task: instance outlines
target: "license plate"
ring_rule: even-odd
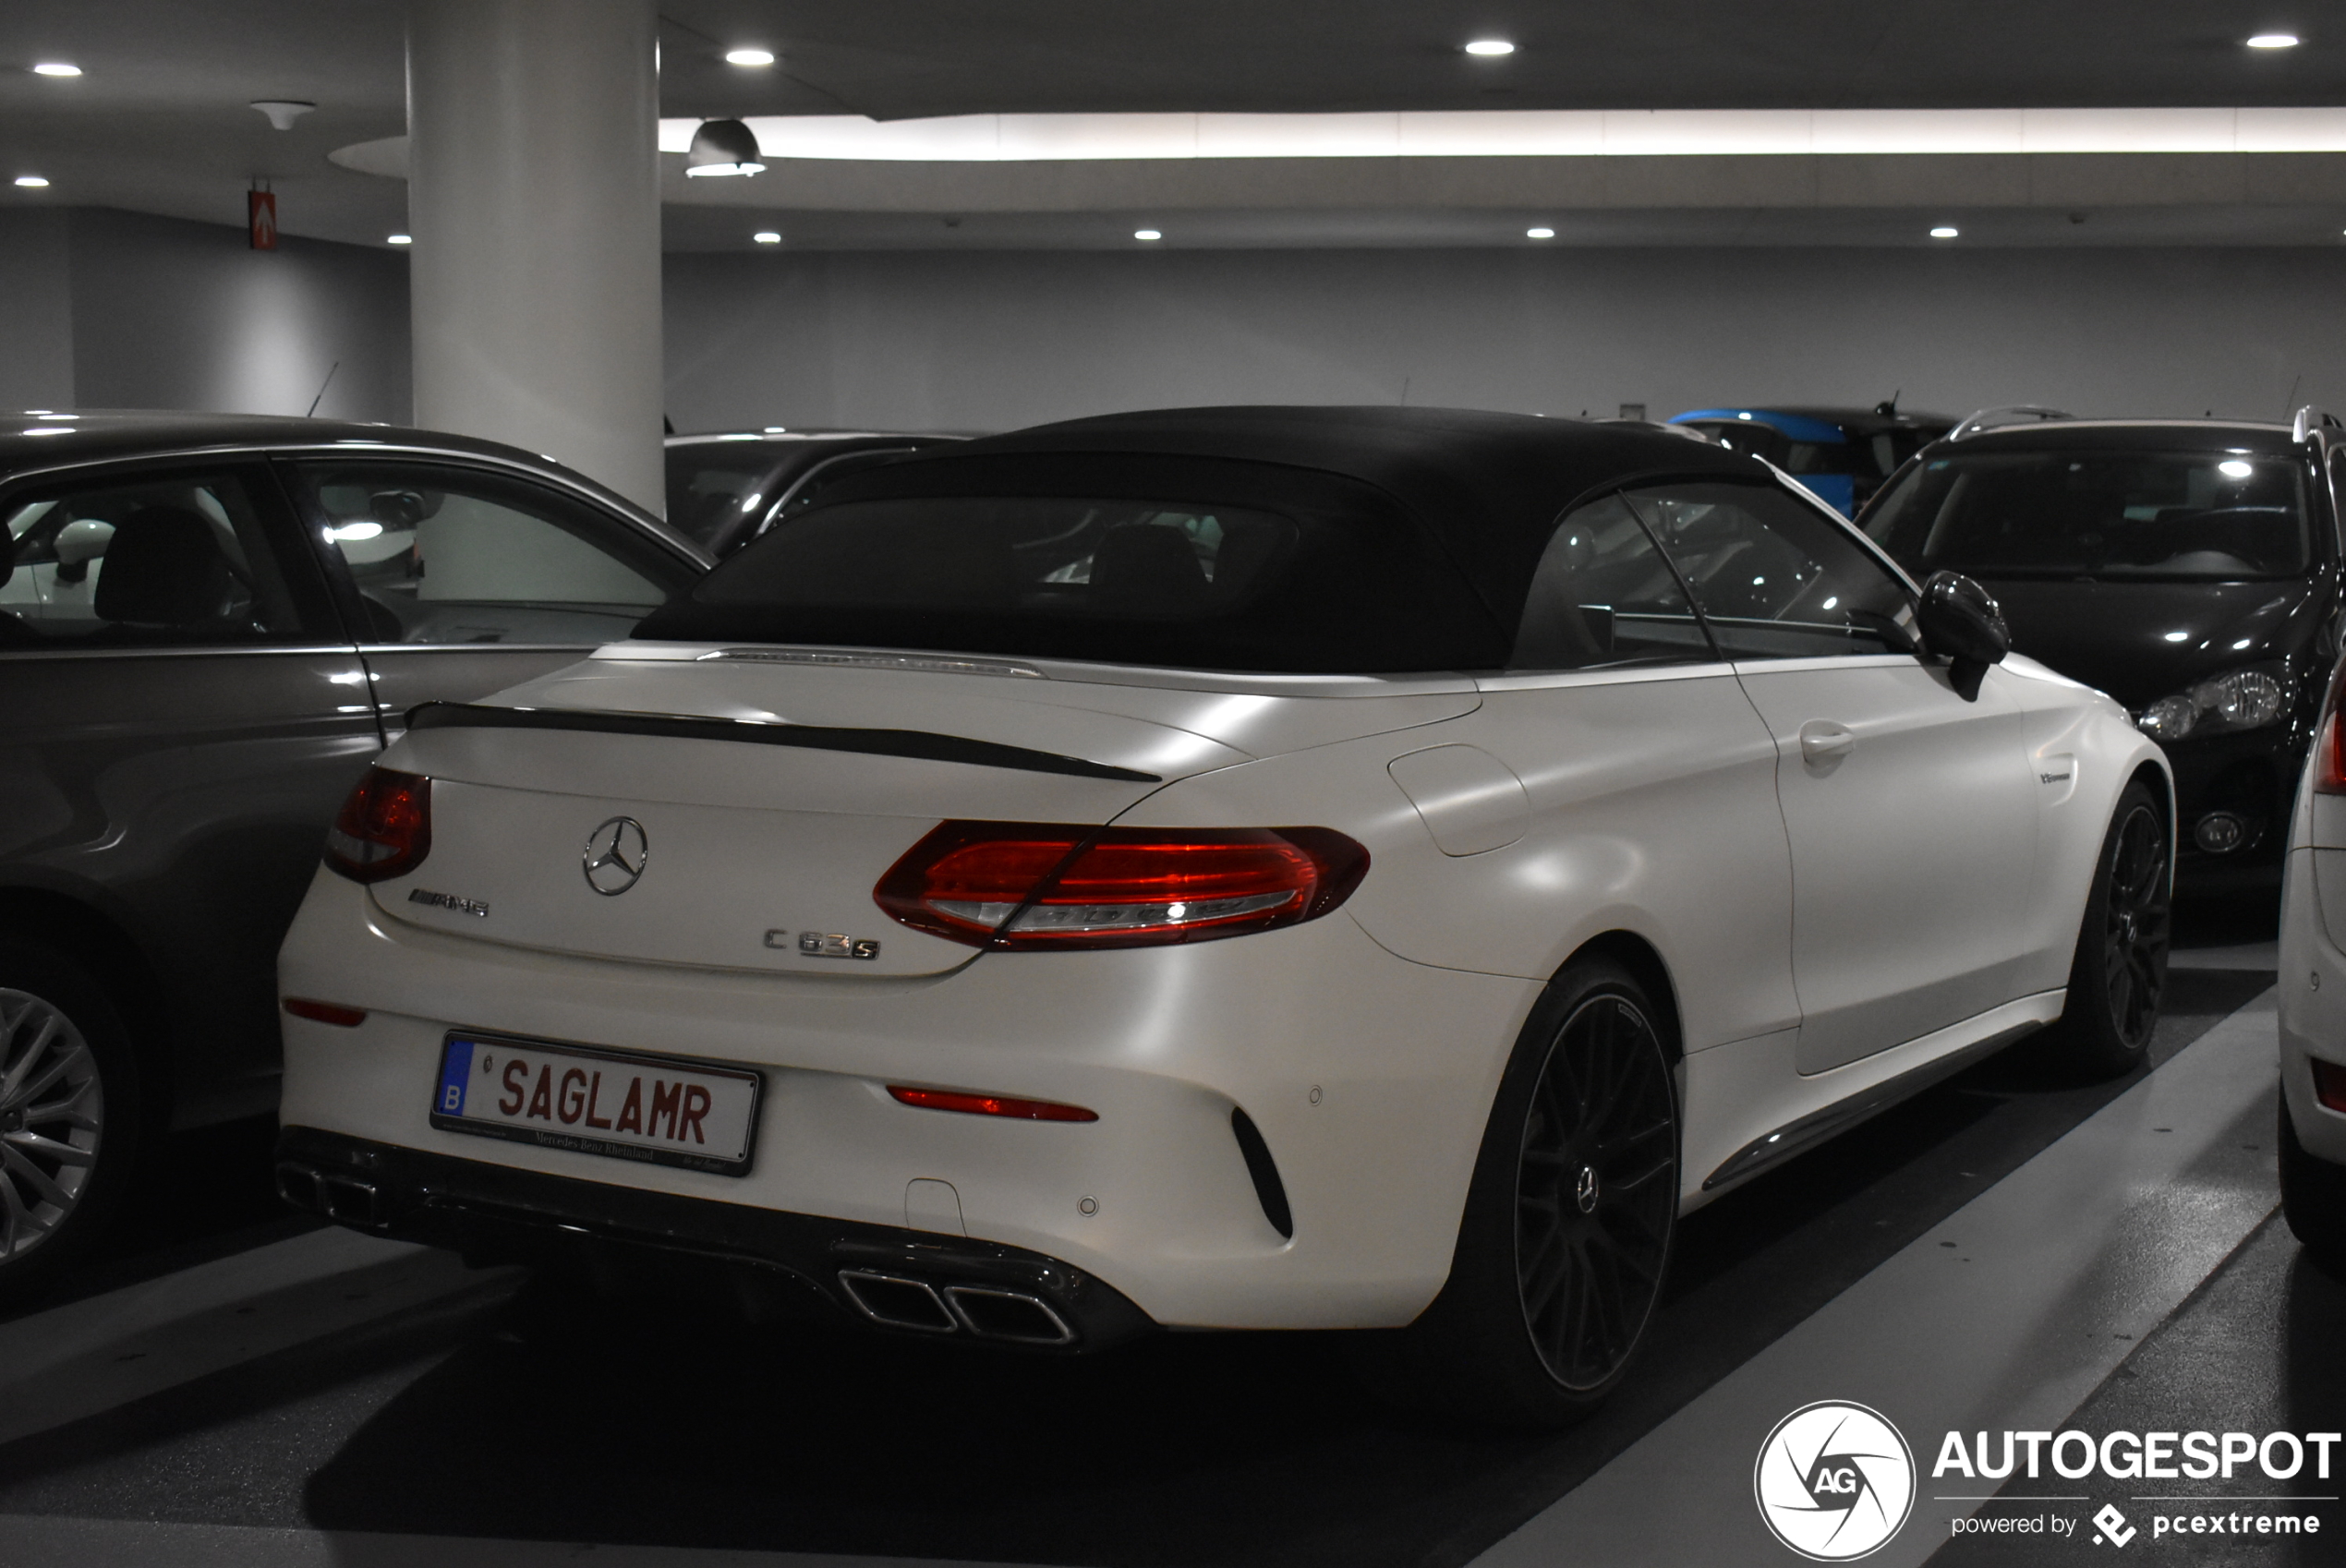
[[[623,1159],[742,1176],[750,1166],[761,1079],[758,1075],[661,1058],[452,1031],[446,1038],[429,1122],[438,1128]]]

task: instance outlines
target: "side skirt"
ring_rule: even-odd
[[[1704,1178],[1701,1187],[1705,1194],[1742,1180],[1894,1105],[2059,1019],[2066,994],[2056,990],[2008,1003],[1893,1050],[1925,1057],[1915,1065],[1867,1083],[1840,1101],[1795,1120],[1744,1145]],[[1860,1073],[1878,1058],[1862,1058],[1834,1072]]]

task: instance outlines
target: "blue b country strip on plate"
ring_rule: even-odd
[[[601,1156],[739,1176],[750,1168],[761,1081],[758,1074],[656,1056],[453,1031],[446,1037],[429,1119],[436,1128]]]

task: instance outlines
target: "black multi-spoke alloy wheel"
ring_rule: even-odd
[[[20,1295],[96,1238],[128,1188],[140,1140],[142,1111],[137,1073],[121,1017],[91,973],[69,956],[40,944],[0,937],[0,1302]]]
[[[2279,1111],[2279,1172],[2283,1213],[2290,1229],[2301,1244],[2333,1270],[2346,1269],[2346,1168],[2316,1157],[2303,1148],[2285,1097]]]
[[[1643,1339],[1663,1284],[1676,1224],[1679,1156],[1676,1090],[1664,1017],[1638,978],[1608,957],[1578,959],[1552,983],[1520,1036],[1504,1077],[1477,1162],[1449,1278],[1439,1298],[1390,1352],[1384,1384],[1419,1405],[1510,1426],[1556,1427],[1585,1417],[1620,1381]]]
[[[2168,813],[2148,789],[2137,780],[2122,792],[2098,860],[2073,964],[2062,1023],[2055,1037],[2068,1065],[2087,1077],[2113,1077],[2132,1069],[2145,1058],[2165,991],[2171,929],[2171,859]]]

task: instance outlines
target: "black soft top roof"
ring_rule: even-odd
[[[1590,491],[1637,477],[1708,476],[1764,481],[1769,471],[1756,459],[1703,442],[1641,428],[1475,410],[1381,406],[1232,405],[1115,414],[1034,427],[907,458],[841,483],[840,499],[907,494],[998,493],[1045,478],[1050,460],[1124,456],[1266,464],[1336,476],[1384,491],[1426,525],[1496,613],[1509,619],[1518,609],[1553,524],[1571,502]],[[1086,484],[1097,484],[1101,464],[1088,461],[1069,464]],[[1152,462],[1153,480],[1162,483],[1166,465]]]

